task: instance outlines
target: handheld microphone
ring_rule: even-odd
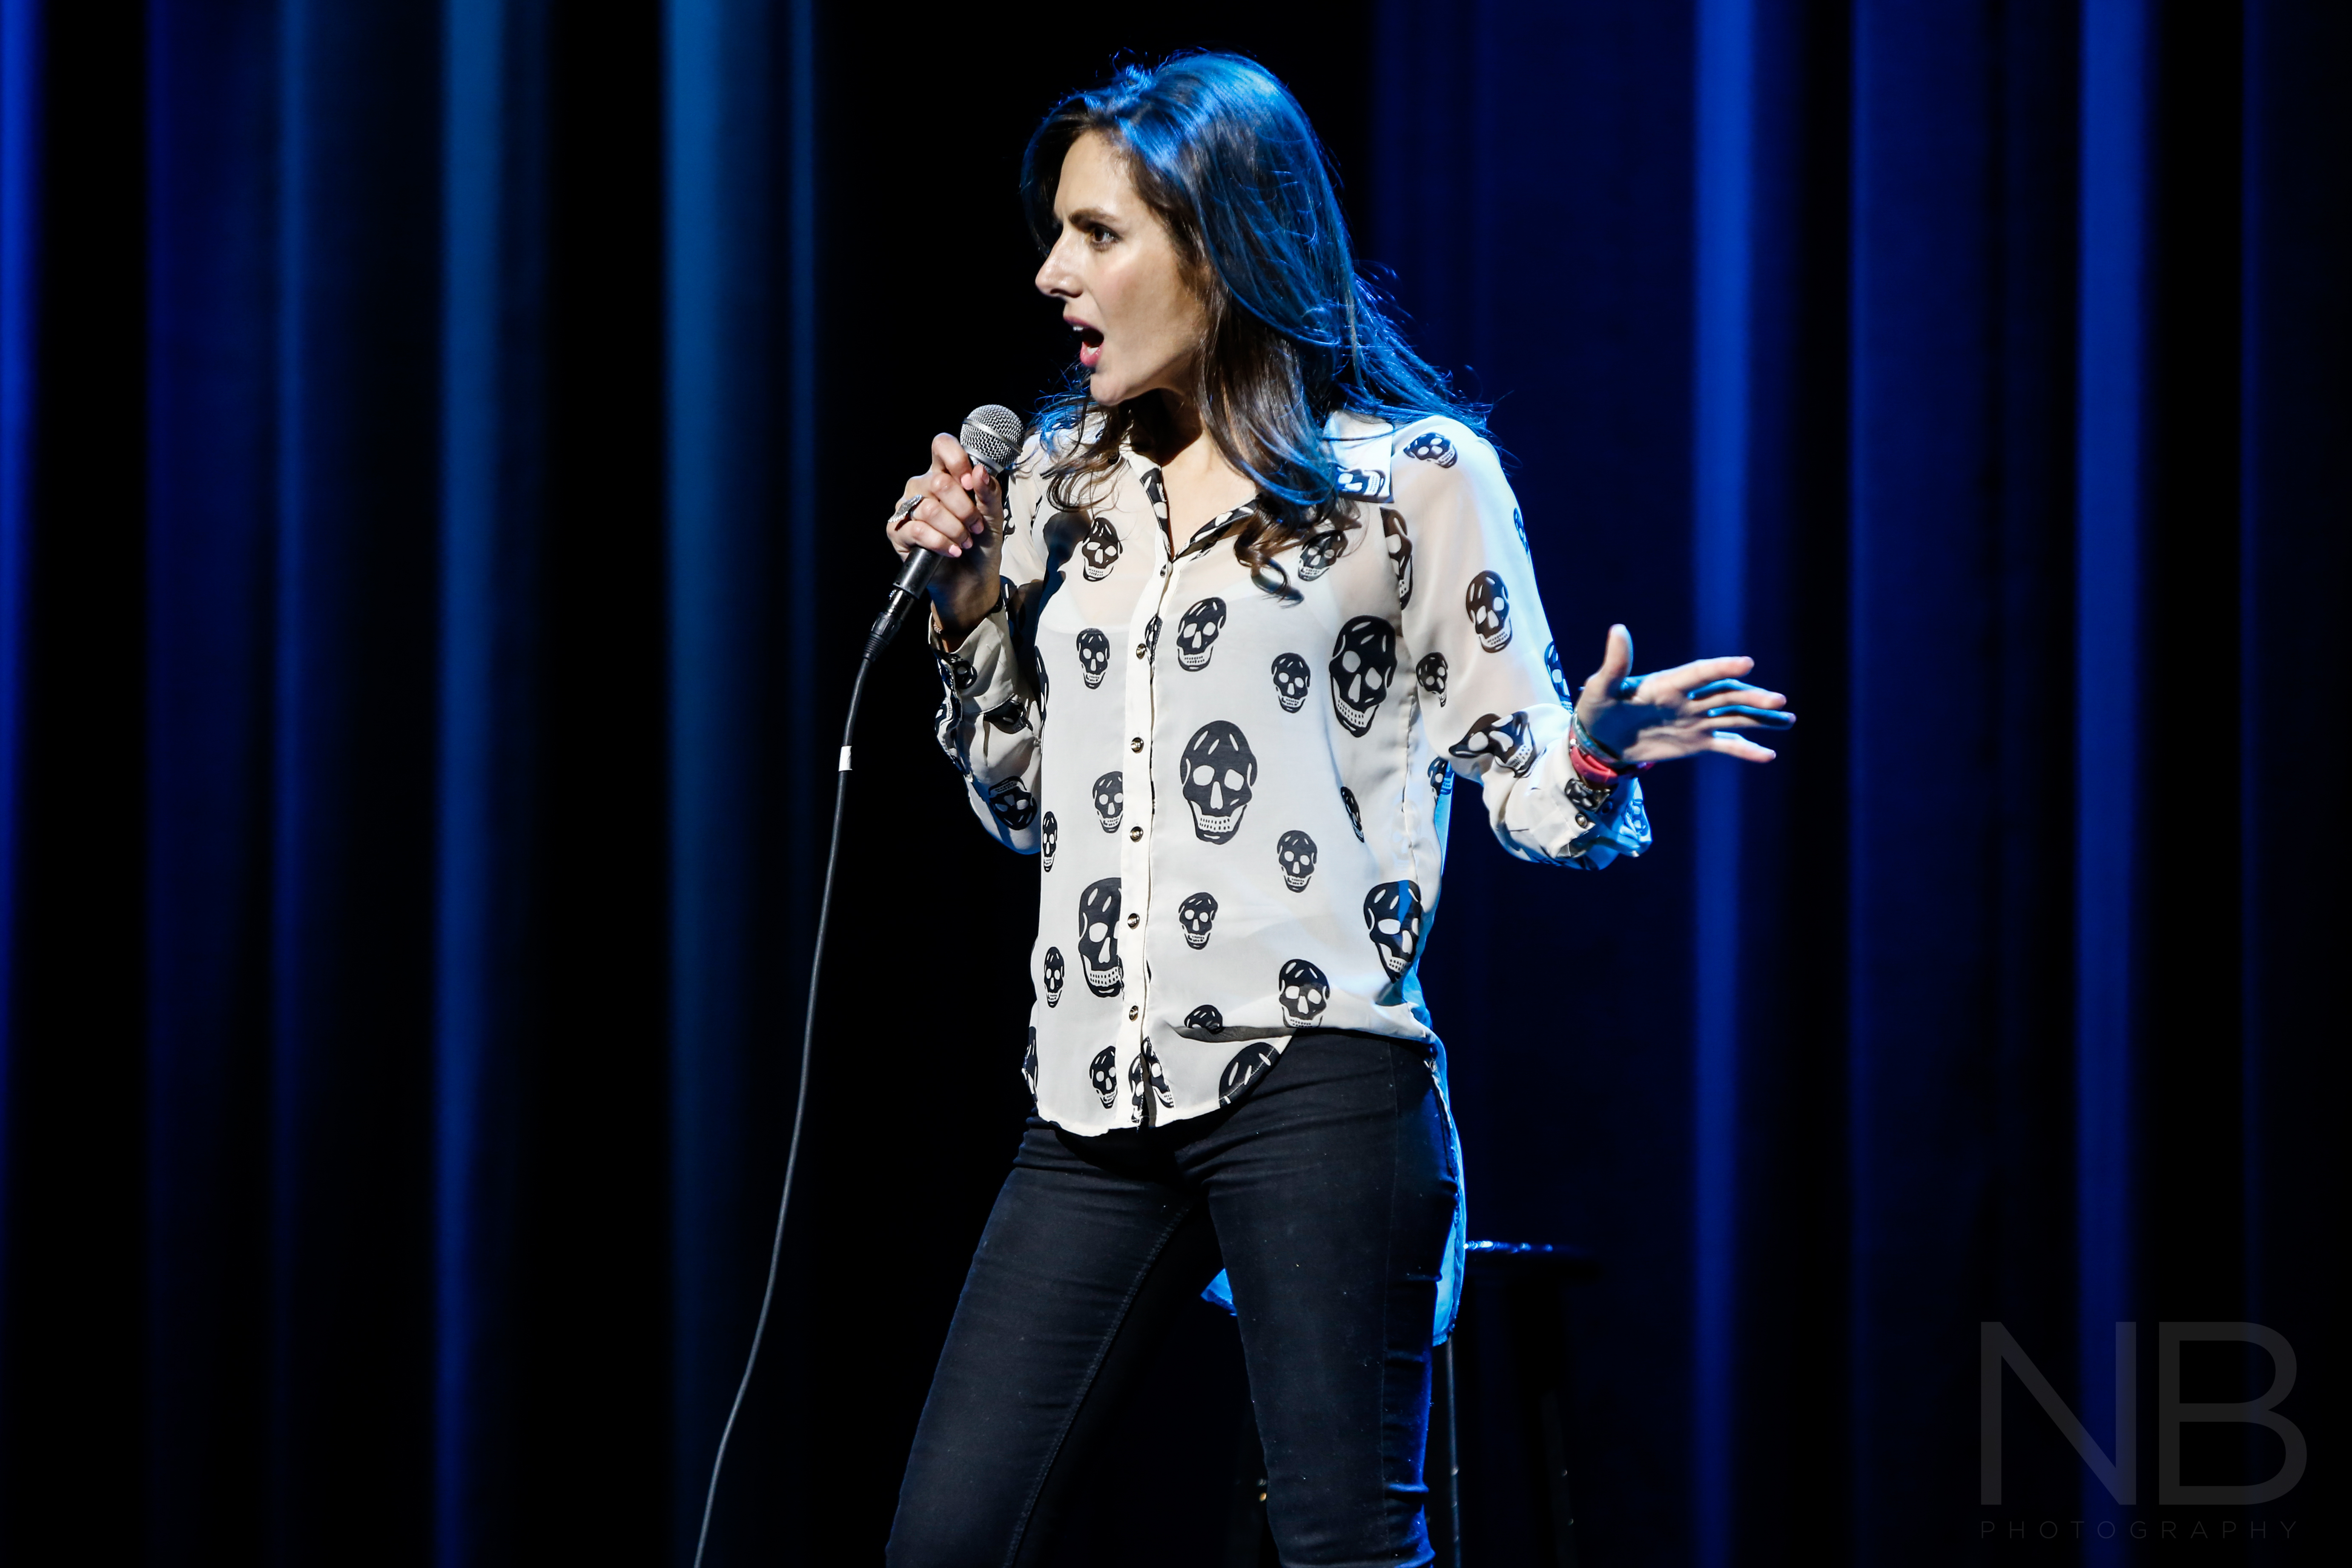
[[[1003,405],[990,405],[972,409],[961,426],[958,438],[968,454],[978,463],[1001,478],[1018,453],[1024,426],[1020,416]],[[869,631],[866,658],[873,658],[896,635],[915,605],[920,602],[943,557],[919,547],[909,551],[890,589],[887,603]]]

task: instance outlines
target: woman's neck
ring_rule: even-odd
[[[1137,434],[1149,443],[1143,454],[1162,468],[1198,457],[1206,431],[1196,403],[1191,399],[1164,389],[1147,395],[1155,404],[1151,416],[1138,421]]]
[[[1255,487],[1246,475],[1234,468],[1206,432],[1196,404],[1162,390],[1158,418],[1150,422],[1150,449],[1143,454],[1160,468],[1169,511],[1169,532],[1171,548],[1181,548],[1201,526],[1255,499]]]

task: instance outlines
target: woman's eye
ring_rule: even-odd
[[[1108,228],[1100,225],[1089,226],[1087,236],[1090,241],[1098,246],[1109,243],[1116,237]]]

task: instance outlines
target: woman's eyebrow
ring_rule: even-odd
[[[1082,226],[1099,223],[1108,226],[1116,226],[1109,215],[1091,207],[1080,207],[1066,215],[1063,221],[1066,224]]]

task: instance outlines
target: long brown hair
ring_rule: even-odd
[[[1442,413],[1483,431],[1483,411],[1456,398],[1445,378],[1406,345],[1375,290],[1357,274],[1325,152],[1293,96],[1269,71],[1240,56],[1192,52],[1150,68],[1127,66],[1102,88],[1069,95],[1045,117],[1024,154],[1024,202],[1042,248],[1057,235],[1053,203],[1066,153],[1082,133],[1099,132],[1123,153],[1139,195],[1164,224],[1204,306],[1205,331],[1191,395],[1221,457],[1257,485],[1258,507],[1234,534],[1236,555],[1265,588],[1293,597],[1275,556],[1322,531],[1359,526],[1339,498],[1324,426],[1338,410],[1399,424]],[[1074,370],[1070,387],[1046,403],[1040,423],[1053,439],[1047,493],[1056,508],[1081,510],[1118,465],[1123,442],[1158,450],[1171,437],[1163,404],[1151,396],[1105,406],[1087,395],[1085,372]]]

